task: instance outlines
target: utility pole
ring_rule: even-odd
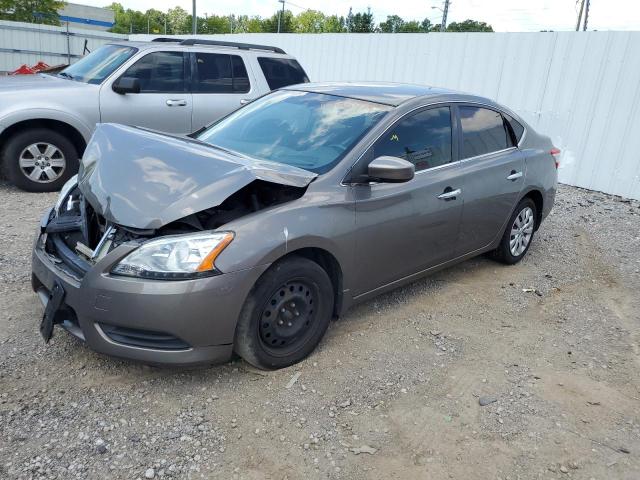
[[[192,5],[192,32],[193,34],[197,34],[197,24],[196,5],[196,0],[193,0]]]
[[[281,23],[282,25],[282,30],[284,27],[284,23],[283,25],[284,20],[285,2],[285,0],[277,0],[282,3],[282,7],[281,12],[278,18],[278,28],[277,33],[280,33],[281,31]]]
[[[441,32],[445,32],[446,30],[447,18],[450,1],[451,0],[445,0],[444,5],[442,20],[440,30]]]
[[[580,8],[577,21],[576,27],[576,31],[579,31],[582,19],[582,16],[585,4],[585,0],[577,0],[581,2]]]
[[[585,13],[584,22],[583,31],[586,31],[587,29],[588,19],[590,4],[590,0],[586,0]]]
[[[166,36],[167,32],[167,18],[168,14],[164,14],[164,33]]]
[[[147,15],[147,25],[148,23],[147,34],[151,33],[150,32],[150,15]]]

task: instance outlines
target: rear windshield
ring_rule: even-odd
[[[360,100],[310,92],[281,90],[265,96],[236,111],[198,135],[198,140],[253,158],[267,160],[301,168],[320,174],[329,171],[353,147],[358,140],[390,110],[389,106]]]
[[[307,75],[299,64],[295,59],[264,57],[259,57],[258,61],[266,79],[269,87],[272,91],[290,85],[309,82]]]

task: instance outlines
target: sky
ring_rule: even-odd
[[[468,18],[487,22],[497,31],[515,32],[524,31],[554,30],[558,31],[575,30],[578,8],[576,0],[452,0],[449,9],[448,22],[462,21]],[[387,15],[397,14],[406,20],[421,20],[426,17],[434,23],[441,23],[441,10],[430,8],[434,6],[442,8],[443,2],[439,0],[351,0],[346,2],[338,0],[324,0],[320,2],[308,0],[296,0],[292,2],[286,1],[286,8],[296,14],[308,8],[320,10],[327,14],[347,15],[350,5],[355,13],[370,8],[377,24],[385,19]],[[640,30],[640,0],[591,0],[588,25],[588,30]],[[270,16],[282,5],[276,0],[197,0],[198,15],[207,14],[227,15],[232,13],[239,14]],[[192,0],[119,0],[125,7],[144,11],[150,8],[165,10],[178,5],[191,12]],[[98,6],[110,5],[110,0],[72,0],[76,3]]]

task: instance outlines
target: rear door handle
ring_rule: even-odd
[[[240,105],[245,105],[251,102],[251,99],[241,99],[240,101]]]
[[[166,101],[166,105],[170,107],[177,106],[185,106],[187,105],[187,101],[183,99],[171,99]]]
[[[514,181],[522,177],[523,175],[523,171],[517,172],[514,170],[512,170],[510,174],[505,178],[508,180]]]
[[[460,188],[453,190],[449,189],[445,190],[442,194],[438,195],[437,198],[443,200],[447,200],[454,199],[462,193],[462,190]]]

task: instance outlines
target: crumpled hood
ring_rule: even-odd
[[[305,187],[318,175],[299,168],[273,162],[256,160],[228,153],[190,139],[166,135],[143,129],[115,124],[99,124],[84,154],[78,178],[79,188],[91,206],[109,221],[124,226],[142,229],[155,229],[191,214],[219,205],[232,194],[255,180],[261,180],[290,186]]]

